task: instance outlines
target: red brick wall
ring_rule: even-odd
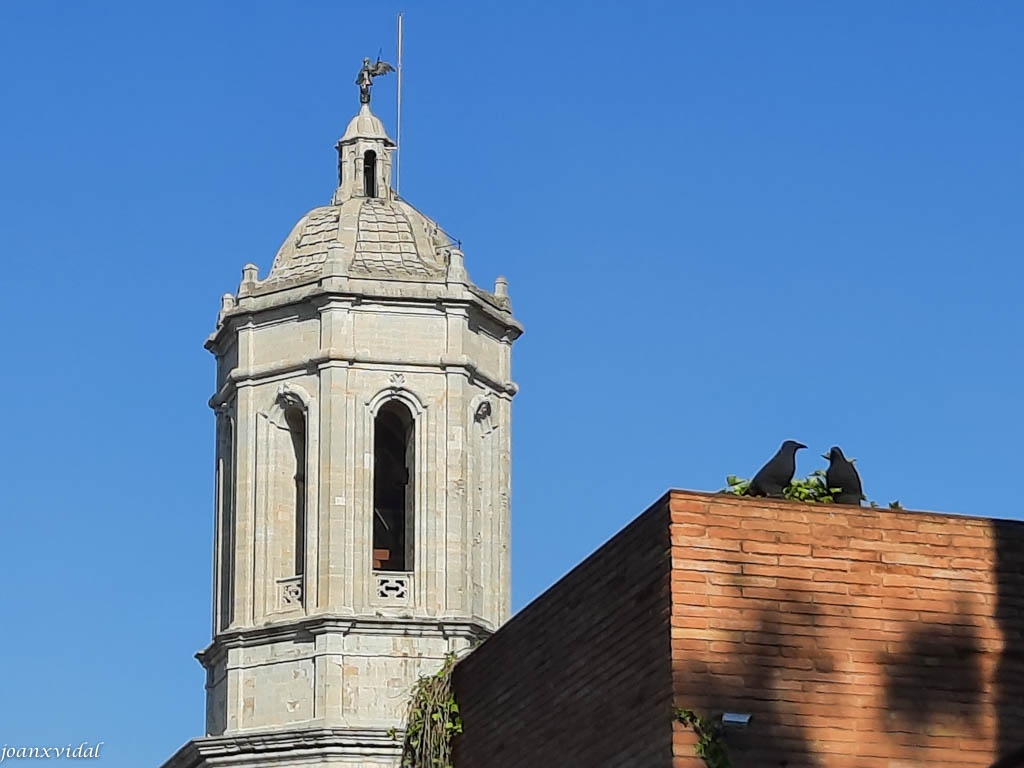
[[[930,766],[983,768],[1024,743],[1024,523],[936,514],[782,502],[672,491],[513,619],[455,668],[455,688],[466,726],[455,753],[457,768],[616,766],[704,768],[693,752],[694,735],[671,721],[672,703],[713,716],[727,710],[754,715],[748,727],[724,735],[734,768],[904,768]]]
[[[818,766],[860,768],[907,766],[987,767],[1001,754],[1024,742],[1024,678],[1021,654],[1024,600],[1024,524],[924,513],[788,503],[674,492],[669,495],[673,543],[672,642],[675,697],[679,704],[712,713],[735,711],[754,715],[746,729],[727,732],[726,740],[735,766]],[[698,768],[689,734],[677,733],[675,768]]]
[[[644,514],[517,615],[455,668],[454,684],[464,723],[464,734],[456,740],[454,759],[458,768],[566,768],[598,766],[668,766],[672,761],[670,611],[670,549],[668,509],[663,503]]]

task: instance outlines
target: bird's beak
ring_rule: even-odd
[[[821,456],[823,459],[830,460],[831,457],[827,454],[822,454]]]
[[[806,449],[807,447],[806,445],[798,443],[797,445],[798,449]]]

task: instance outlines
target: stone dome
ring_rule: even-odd
[[[342,274],[352,277],[414,281],[444,282],[447,274],[447,250],[453,244],[435,222],[401,199],[354,197],[312,210],[300,219],[279,249],[265,283],[304,283],[328,274]]]
[[[371,111],[368,104],[363,104],[358,114],[351,119],[339,143],[347,143],[359,138],[380,140],[391,146],[395,145],[388,136],[382,121],[375,115]]]
[[[339,180],[331,204],[315,208],[301,218],[278,250],[267,278],[259,283],[259,288],[272,289],[308,283],[330,276],[421,282],[446,282],[453,244],[437,224],[400,197],[391,186],[391,168],[395,144],[387,135],[382,121],[364,103],[337,143]]]
[[[466,270],[460,243],[453,242],[437,223],[398,195],[390,182],[396,144],[387,136],[382,122],[364,103],[337,143],[338,159],[338,183],[329,205],[315,207],[300,218],[277,251],[268,275],[260,280],[258,267],[250,263],[244,268],[237,295],[224,294],[218,320],[219,329],[234,314],[300,301],[319,293],[336,293],[434,302],[451,300],[473,304],[500,325],[521,332],[521,328],[512,318],[507,281],[499,276],[492,292],[474,284]]]
[[[355,291],[383,292],[390,296],[402,295],[424,299],[461,292],[505,313],[512,311],[504,280],[497,281],[494,293],[474,285],[466,271],[460,246],[452,242],[438,224],[399,196],[390,181],[395,145],[387,135],[382,122],[364,103],[338,142],[338,184],[330,204],[312,209],[298,221],[278,250],[268,275],[260,281],[257,267],[250,265],[244,271],[238,297],[264,296],[337,278],[359,281],[347,287]]]

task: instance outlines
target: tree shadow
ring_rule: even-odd
[[[813,593],[785,589],[777,600],[750,599],[750,607],[737,607],[730,617],[715,622],[728,630],[712,652],[676,664],[677,703],[715,717],[726,711],[752,715],[748,728],[722,730],[733,765],[766,768],[821,768],[829,760],[819,744],[829,708],[848,709],[852,695],[847,686],[850,654],[843,639],[843,622],[857,622],[843,606],[812,603]],[[875,726],[879,733],[898,731],[911,736],[893,741],[891,747],[915,752],[928,747],[930,725],[938,723],[954,725],[959,730],[981,727],[986,682],[982,661],[984,652],[977,628],[961,606],[950,613],[948,620],[916,625],[907,621],[907,631],[894,651],[883,651],[877,656],[885,706],[893,720],[879,720]],[[728,661],[706,661],[728,653]]]
[[[966,619],[962,605],[947,621],[917,624],[906,636],[896,653],[881,653],[877,662],[884,668],[886,709],[899,723],[914,733],[924,733],[924,727],[940,721],[959,722],[971,727],[979,727],[982,710],[982,700],[985,684],[981,661],[983,652],[976,627]]]
[[[1024,768],[1024,747],[1020,747],[1012,752],[1006,754],[996,762],[992,764],[989,768]]]
[[[755,765],[761,768],[822,768],[804,724],[804,701],[807,691],[828,683],[834,666],[831,654],[818,646],[820,608],[810,602],[810,595],[790,590],[781,593],[780,598],[766,607],[763,600],[751,600],[751,608],[735,610],[734,616],[722,622],[734,627],[717,646],[719,651],[728,654],[729,661],[686,660],[674,668],[677,705],[698,710],[706,716],[719,717],[724,711],[751,715],[750,725],[742,728],[723,727],[721,732],[730,757],[735,766]],[[709,657],[721,657],[722,653],[711,653]]]
[[[1003,636],[1003,644],[995,674],[995,701],[998,737],[998,753],[1004,757],[994,764],[1000,768],[1024,767],[1024,523],[1006,520],[993,520],[990,525],[994,541],[996,560],[994,567],[997,592],[995,616]]]

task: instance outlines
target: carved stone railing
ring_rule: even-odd
[[[412,604],[413,580],[412,572],[390,571],[373,571],[373,602],[378,605],[385,606],[408,606]]]
[[[303,575],[277,579],[278,611],[290,611],[302,608],[304,601]]]

